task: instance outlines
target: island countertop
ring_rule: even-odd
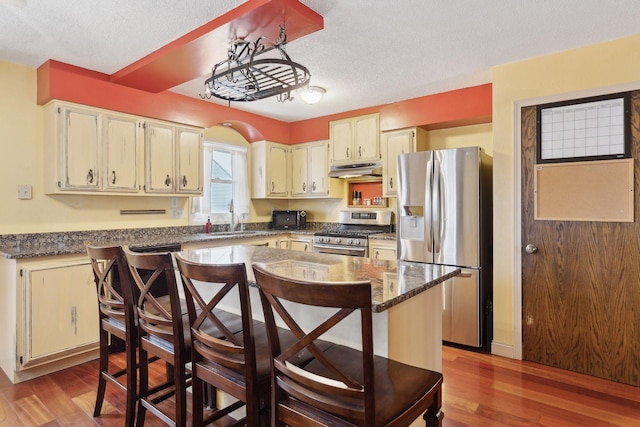
[[[374,312],[382,312],[397,304],[423,292],[444,281],[459,274],[461,270],[457,268],[412,262],[391,260],[376,260],[368,258],[329,254],[313,253],[246,245],[235,245],[189,250],[180,252],[187,260],[214,265],[246,263],[249,283],[255,286],[255,280],[251,265],[257,263],[271,272],[291,279],[333,282],[356,281],[372,281],[372,308]]]

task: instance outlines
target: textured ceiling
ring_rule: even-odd
[[[293,121],[346,111],[491,82],[490,67],[497,65],[636,34],[640,20],[640,2],[636,0],[540,0],[536,1],[472,0],[301,0],[306,5],[324,17],[324,29],[289,43],[286,50],[292,59],[308,67],[312,75],[312,84],[326,88],[327,92],[320,103],[310,106],[298,99],[280,104],[274,98],[250,103],[234,103],[232,107],[287,121]],[[48,58],[108,74],[115,72],[244,2],[240,0],[107,0],[102,2],[85,0],[0,0],[0,59],[36,68]],[[173,91],[195,97],[202,91],[204,77],[175,87]]]

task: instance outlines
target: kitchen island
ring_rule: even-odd
[[[214,265],[245,263],[251,288],[252,311],[255,318],[263,320],[259,297],[251,265],[255,263],[276,274],[298,280],[327,281],[331,282],[371,280],[374,336],[374,353],[417,366],[442,372],[442,300],[440,283],[460,273],[456,268],[393,260],[375,260],[367,258],[328,254],[310,253],[262,247],[238,245],[182,251],[182,256],[192,261]],[[353,315],[345,319],[341,329],[326,339],[345,345],[356,347],[360,346],[359,317]],[[325,309],[304,307],[305,316],[311,319]],[[225,301],[224,309],[237,312],[238,301]]]

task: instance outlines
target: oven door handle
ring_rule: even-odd
[[[366,257],[366,248],[354,248],[339,246],[320,245],[314,244],[314,252],[318,253],[337,254],[342,255],[359,256]]]

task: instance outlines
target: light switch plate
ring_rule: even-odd
[[[32,187],[29,185],[19,185],[18,188],[18,198],[21,200],[31,200],[32,198]]]

